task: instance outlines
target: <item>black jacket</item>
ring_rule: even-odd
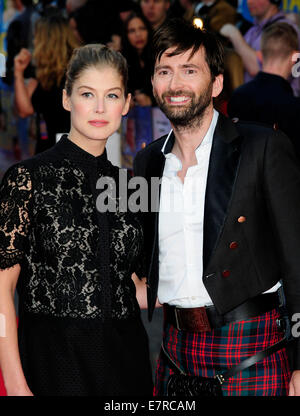
[[[300,303],[300,257],[298,253],[300,248],[300,168],[290,141],[282,132],[273,130],[265,126],[241,122],[235,123],[220,114],[214,135],[210,159],[205,200],[204,223],[203,262],[203,282],[215,306],[220,313],[226,313],[248,299],[266,291],[282,278],[289,314],[299,313]],[[156,301],[159,277],[158,250],[158,212],[143,213],[144,232],[148,271],[148,297],[149,319],[151,320]],[[151,177],[161,177],[163,173],[165,158],[161,150],[167,136],[155,141],[138,153],[134,165],[135,175],[145,177],[150,185]],[[235,249],[230,248],[231,241],[238,243]],[[237,221],[242,215],[247,220],[243,222]],[[168,140],[169,152],[172,147],[172,140]],[[300,358],[298,353],[298,368],[300,368]],[[158,192],[156,203],[158,207],[159,196]]]

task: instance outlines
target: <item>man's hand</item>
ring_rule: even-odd
[[[300,396],[300,370],[293,371],[289,386],[289,396]]]
[[[29,64],[31,60],[31,54],[28,49],[22,48],[20,52],[15,56],[14,61],[14,70],[15,74],[18,73],[23,73]]]

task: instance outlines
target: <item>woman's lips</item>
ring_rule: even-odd
[[[91,125],[97,127],[103,127],[107,125],[108,123],[108,121],[104,120],[92,120],[88,122]]]

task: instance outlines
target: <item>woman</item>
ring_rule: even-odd
[[[133,11],[124,23],[124,33],[122,37],[122,53],[126,58],[128,63],[129,73],[128,88],[130,93],[132,93],[136,104],[143,106],[148,106],[154,104],[154,98],[152,93],[151,76],[151,66],[152,52],[151,48],[152,36],[152,30],[149,24],[143,16]]]
[[[119,128],[121,117],[127,113],[131,96],[126,92],[127,72],[126,62],[122,55],[102,45],[87,45],[75,50],[67,72],[63,100],[64,108],[71,113],[71,127],[69,136],[64,135],[54,148],[10,168],[4,177],[1,189],[0,214],[0,311],[6,318],[7,337],[0,340],[0,362],[8,395],[143,395],[152,393],[152,379],[147,336],[141,320],[132,273],[142,276],[142,229],[135,214],[117,209],[112,212],[102,212],[96,200],[100,194],[98,178],[109,177],[115,181],[118,189],[119,169],[108,162],[105,147],[108,138]],[[19,348],[17,342],[13,295],[16,284],[19,292]],[[117,194],[114,202],[119,201]]]
[[[75,39],[66,19],[56,12],[41,18],[37,21],[34,40],[34,50],[33,57],[36,68],[36,76],[25,83],[24,76],[24,72],[31,61],[31,55],[29,51],[23,48],[15,58],[14,63],[15,93],[15,99],[18,113],[22,118],[37,113],[37,136],[36,153],[41,152],[53,146],[56,141],[56,136],[60,133],[65,133],[69,131],[70,125],[70,120],[68,112],[63,109],[61,103],[61,97],[65,79],[64,76],[68,62],[73,50],[78,44]]]

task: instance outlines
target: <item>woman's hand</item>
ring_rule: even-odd
[[[7,396],[34,396],[33,394],[27,385],[21,388],[17,388],[7,389]]]
[[[14,61],[14,70],[15,74],[22,73],[23,73],[29,64],[31,60],[31,54],[28,49],[22,48],[20,52],[15,56]]]

